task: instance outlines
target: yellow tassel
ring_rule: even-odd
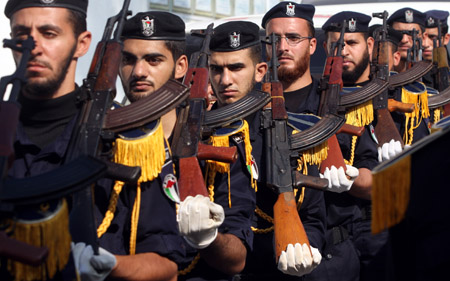
[[[403,87],[402,90],[402,103],[413,103],[415,106],[414,111],[410,113],[405,113],[406,120],[405,121],[405,132],[403,138],[406,145],[411,145],[413,140],[413,133],[415,129],[419,126],[423,118],[429,118],[430,114],[428,106],[428,96],[425,85],[424,88],[426,89],[422,92],[418,93],[411,92]]]
[[[361,127],[368,125],[374,120],[374,113],[372,101],[368,101],[360,105],[353,107],[346,112],[346,123],[354,126]]]
[[[142,137],[130,139],[118,138],[115,143],[114,150],[114,162],[129,166],[141,166],[141,177],[139,178],[139,182],[145,182],[154,180],[160,173],[165,161],[165,156],[164,135],[162,126],[159,120],[155,130]]]
[[[376,234],[387,228],[391,227],[400,222],[404,217],[408,206],[409,200],[411,174],[411,156],[409,155],[392,164],[392,165],[378,172],[373,173],[372,202],[373,213],[372,214],[372,233]]]
[[[140,183],[138,183],[135,202],[134,202],[131,219],[131,223],[130,244],[130,255],[135,255],[136,245],[138,224],[140,211],[141,197],[141,190]]]
[[[8,261],[8,269],[14,277],[16,281],[27,280],[46,280],[54,277],[57,271],[61,271],[67,264],[71,250],[71,238],[69,230],[68,208],[65,199],[61,200],[55,213],[39,221],[13,221],[13,231],[12,238],[34,246],[40,247],[44,246],[49,249],[49,254],[44,264],[40,266],[30,266],[14,261]],[[48,208],[48,204],[41,204],[41,210]]]
[[[107,211],[100,226],[97,229],[97,234],[99,239],[106,232],[110,225],[114,217],[114,215],[116,208],[119,195],[122,190],[124,183],[125,182],[120,181],[116,181],[112,192]]]
[[[114,147],[114,162],[129,166],[141,166],[141,176],[138,180],[137,185],[136,197],[133,206],[131,222],[130,247],[130,255],[135,255],[137,232],[139,218],[141,199],[141,183],[152,181],[157,178],[160,173],[165,162],[166,156],[164,143],[165,143],[164,133],[161,122],[159,120],[154,129],[141,137],[135,138],[127,138],[123,137],[116,139]],[[119,190],[124,184],[118,181],[115,185],[114,191],[111,196],[107,214],[105,216],[104,220],[98,230],[98,233],[105,232],[113,219]]]
[[[209,139],[212,146],[219,147],[229,147],[229,137],[236,134],[241,133],[243,136],[245,146],[246,162],[247,166],[251,165],[252,157],[251,153],[252,149],[249,134],[249,129],[247,121],[244,120],[242,125],[240,128],[228,135],[218,136],[213,136]],[[216,173],[228,173],[228,191],[229,206],[231,209],[230,168],[230,164],[218,161],[208,160],[206,162],[206,168],[208,172],[206,174],[206,181],[209,185],[209,189],[214,189],[214,180]],[[256,189],[256,182],[253,178],[252,170],[250,169],[251,177],[250,175],[252,188]],[[213,180],[211,182],[211,176]]]

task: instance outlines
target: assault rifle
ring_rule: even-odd
[[[82,91],[85,95],[82,108],[69,145],[67,156],[68,163],[84,155],[95,157],[100,157],[104,151],[109,152],[110,147],[102,144],[112,142],[115,134],[103,130],[106,112],[111,108],[116,92],[115,85],[119,70],[119,62],[121,58],[123,45],[120,38],[126,18],[129,13],[128,8],[131,0],[124,0],[122,8],[118,14],[108,19],[102,39],[98,44],[87,77],[84,81]],[[95,253],[98,253],[97,232],[93,212],[92,186],[73,194],[72,207],[70,214],[70,225],[73,242],[81,241],[92,246]],[[113,169],[113,174],[107,174],[108,177],[124,181],[136,181],[140,175],[140,167],[128,167],[107,161],[109,167]]]
[[[403,140],[396,126],[388,109],[388,89],[373,99],[373,104],[377,120],[375,131],[378,141],[378,147],[380,147],[384,144],[390,142],[390,140],[399,141],[402,147],[404,146]],[[389,81],[389,43],[387,40],[388,32],[386,23],[388,15],[387,10],[382,13],[373,13],[372,17],[382,18],[383,22],[382,28],[379,31],[375,37],[375,45],[372,56],[376,71],[376,77],[385,81]]]
[[[332,45],[331,52],[327,58],[320,86],[322,91],[319,109],[319,116],[324,116],[331,113],[343,116],[345,113],[345,108],[339,103],[341,90],[343,86],[342,75],[342,70],[343,58],[341,54],[343,46],[345,45],[344,40],[345,29],[347,24],[344,19],[341,28],[339,40]],[[334,135],[328,139],[328,157],[321,163],[321,174],[325,171],[326,167],[330,167],[334,165],[337,169],[341,167],[346,171],[346,166],[336,135]],[[348,125],[346,131],[360,136],[363,132],[360,128]]]
[[[278,79],[277,73],[278,63],[276,52],[276,48],[277,36],[273,33],[270,37],[270,42],[272,45],[272,53],[270,65],[270,81],[263,84],[263,91],[271,93],[272,101],[262,112],[261,117],[261,125],[264,130],[265,145],[266,169],[267,179],[266,184],[278,194],[278,198],[273,209],[274,219],[275,250],[277,263],[282,251],[285,251],[289,244],[306,243],[309,247],[309,242],[298,213],[293,187],[296,180],[301,181],[299,172],[294,173],[291,164],[291,157],[296,154],[292,152],[291,147],[290,138],[288,134],[287,122],[288,116],[285,107],[282,84]],[[322,181],[320,181],[301,182],[309,186],[317,185],[322,190],[328,186],[328,181]]]
[[[0,92],[1,96],[0,107],[0,120],[3,120],[0,130],[0,191],[2,195],[6,188],[4,184],[8,169],[14,157],[14,149],[13,144],[19,119],[21,107],[17,100],[21,87],[26,81],[25,74],[28,61],[35,46],[33,37],[29,36],[26,40],[3,40],[4,46],[22,53],[22,58],[16,70],[12,75],[0,78]],[[48,248],[44,247],[38,248],[8,237],[6,233],[1,228],[0,235],[0,257],[15,260],[30,265],[39,265],[43,263],[48,254]],[[1,219],[12,216],[11,212],[15,209],[12,203],[5,202],[2,197],[0,204]],[[12,86],[9,97],[7,101],[4,100],[8,84]]]
[[[188,72],[185,77],[184,82],[185,86],[190,86],[190,96],[187,102],[183,104],[177,118],[177,122],[174,129],[172,146],[173,158],[178,165],[179,169],[179,174],[178,181],[180,188],[180,200],[184,200],[189,195],[194,196],[198,194],[208,196],[204,178],[198,160],[214,160],[224,162],[234,162],[237,158],[237,151],[235,147],[225,148],[220,148],[207,145],[201,143],[203,136],[203,122],[206,109],[208,93],[207,92],[209,76],[207,63],[209,52],[209,46],[213,30],[213,24],[210,24],[204,32],[204,38],[202,47],[200,51],[193,54]]]

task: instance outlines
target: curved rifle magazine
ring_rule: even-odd
[[[171,110],[175,108],[188,98],[189,94],[189,88],[176,80],[171,79],[159,89],[148,96],[144,98],[134,102],[129,105],[108,111],[105,118],[105,124],[102,129],[114,132],[121,132],[127,130],[136,128],[144,125],[159,118]]]
[[[389,87],[391,88],[395,88],[395,87],[404,85],[415,81],[423,76],[427,73],[433,68],[433,64],[431,62],[425,61],[419,61],[413,65],[413,67],[408,70],[404,72],[389,76]]]
[[[291,145],[291,151],[302,151],[311,148],[320,144],[325,141],[336,133],[345,123],[345,119],[339,115],[331,114],[327,114],[323,117],[313,126],[307,129],[296,134],[290,135]]]
[[[206,112],[205,115],[203,125],[212,128],[220,127],[226,125],[230,124],[236,121],[244,118],[252,114],[262,108],[268,103],[270,102],[271,98],[270,94],[262,91],[253,91],[241,99],[236,102],[217,109]]]
[[[450,103],[450,87],[447,87],[447,88],[439,93],[439,94],[428,96],[428,106],[430,109],[434,109],[445,105],[448,103]]]
[[[80,156],[80,157],[62,166],[57,169],[37,176],[18,179],[5,179],[0,190],[0,200],[7,203],[11,203],[15,205],[20,205],[37,204],[45,202],[49,200],[60,198],[89,187],[93,183],[104,176],[106,172],[106,166],[102,161],[90,156]]]
[[[350,93],[340,96],[340,101],[339,105],[346,108],[356,106],[360,104],[364,103],[372,99],[377,96],[381,93],[388,88],[389,84],[388,82],[378,78],[374,78],[366,85]]]

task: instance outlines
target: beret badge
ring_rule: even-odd
[[[145,36],[149,37],[153,35],[154,31],[154,19],[151,19],[147,16],[146,16],[141,20],[142,24],[142,34]]]
[[[230,43],[230,47],[233,48],[238,48],[240,45],[240,34],[236,32],[233,32],[233,33],[229,35]]]
[[[356,19],[352,18],[352,20],[351,18],[348,24],[350,25],[348,27],[350,32],[355,32],[356,30]]]
[[[286,5],[286,15],[290,16],[294,16],[295,14],[295,5],[291,3],[290,3]]]
[[[54,1],[55,0],[40,0],[42,4],[52,4]]]
[[[406,10],[405,13],[405,19],[407,23],[412,23],[414,20],[413,11],[409,10]]]

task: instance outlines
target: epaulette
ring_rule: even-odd
[[[257,185],[256,186],[257,175],[255,169],[253,169],[254,161],[251,153],[252,149],[249,132],[249,127],[247,121],[243,120],[238,120],[227,126],[221,127],[215,130],[214,134],[210,138],[209,143],[214,146],[219,147],[230,147],[230,138],[238,144],[244,142],[245,150],[245,162],[250,174],[250,184],[256,191]],[[230,179],[230,164],[222,162],[210,160],[207,160],[206,165],[206,181],[208,185],[208,188],[211,198],[214,190],[214,181],[216,173],[228,173],[228,179]],[[229,192],[229,205],[231,208],[231,197]],[[228,186],[230,192],[230,180],[228,180]]]

